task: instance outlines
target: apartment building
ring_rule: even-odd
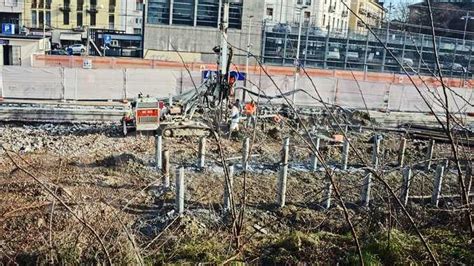
[[[266,22],[296,24],[299,22],[300,16],[302,13],[304,23],[309,24],[314,27],[320,28],[323,32],[329,30],[333,32],[345,33],[348,29],[349,17],[348,10],[341,2],[341,0],[266,0],[265,3],[266,9],[265,14],[266,18]],[[347,5],[351,5],[349,0],[344,0]]]
[[[384,18],[385,10],[382,5],[376,0],[351,0],[351,9],[361,17],[361,19],[371,27],[376,28],[380,27]],[[367,29],[362,21],[352,14],[350,14],[349,29],[354,32],[363,33],[367,32]]]
[[[86,26],[92,28],[116,30],[130,33],[141,32],[143,0],[25,0],[23,20],[23,25],[29,28],[36,29],[43,29],[43,24],[48,31],[73,32],[81,32]]]

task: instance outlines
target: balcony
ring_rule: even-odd
[[[328,12],[329,10],[330,13],[334,13],[336,9],[336,7],[334,6],[329,6]]]
[[[343,11],[341,14],[342,17],[347,17],[348,15],[348,11]]]

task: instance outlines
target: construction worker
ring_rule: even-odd
[[[237,98],[236,103],[232,105],[231,110],[231,120],[229,132],[229,139],[231,138],[232,134],[232,132],[240,130],[239,129],[239,125],[241,109],[240,106],[240,102]]]
[[[252,101],[246,104],[245,103],[244,111],[247,119],[246,123],[246,127],[249,127],[251,123],[254,128],[256,124],[256,105],[254,101],[252,99]]]

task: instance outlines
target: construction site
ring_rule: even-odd
[[[0,265],[56,265],[99,264],[103,265],[220,264],[333,264],[356,265],[447,264],[474,265],[474,188],[472,176],[474,141],[474,79],[460,75],[444,77],[439,64],[421,74],[402,62],[380,41],[399,72],[372,72],[347,69],[333,70],[308,68],[295,58],[293,66],[265,65],[258,57],[227,40],[228,14],[222,17],[221,40],[212,51],[216,64],[187,62],[176,49],[177,61],[84,56],[32,55],[32,67],[12,66],[0,68]],[[247,64],[234,64],[232,54],[246,52]],[[437,51],[433,35],[433,54]]]

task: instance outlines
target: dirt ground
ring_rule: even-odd
[[[145,135],[121,136],[119,126],[114,124],[94,125],[8,125],[0,126],[0,142],[4,148],[0,152],[0,264],[68,264],[91,263],[138,264],[191,263],[207,262],[218,263],[237,261],[259,264],[269,264],[314,262],[324,264],[358,264],[355,244],[340,201],[333,192],[331,209],[323,208],[328,180],[322,166],[316,173],[309,170],[311,152],[304,138],[287,129],[279,130],[272,127],[257,131],[245,130],[231,140],[221,138],[220,143],[225,158],[241,157],[243,138],[251,137],[252,157],[247,175],[243,173],[240,159],[228,160],[235,168],[233,195],[240,211],[244,192],[246,196],[243,228],[237,248],[231,215],[223,210],[224,174],[217,141],[209,136],[205,169],[197,168],[199,138],[164,139],[164,149],[170,150],[172,189],[163,188],[163,175],[154,168],[154,136]],[[361,159],[371,162],[373,131],[348,131],[354,150],[350,149],[349,170],[340,171],[342,144],[323,141],[320,150],[334,175],[334,179],[357,235],[365,262],[369,264],[384,264],[431,263],[430,257],[416,233],[415,229],[382,182],[374,179],[370,208],[361,207],[360,197],[366,170]],[[431,196],[436,166],[451,155],[447,144],[437,144],[431,171],[424,170],[427,141],[408,139],[406,163],[413,168],[410,196],[418,197],[409,200],[407,209],[440,264],[474,264],[474,253],[458,198],[447,197],[459,193],[457,175],[452,166],[445,172],[439,209],[418,196]],[[397,196],[401,193],[402,175],[397,163],[400,134],[377,132],[383,135],[379,173]],[[290,160],[285,208],[278,208],[277,201],[280,152],[283,137],[290,137]],[[185,167],[185,213],[180,217],[174,210],[175,197],[174,180],[177,166]],[[320,130],[320,134],[331,138],[337,132]],[[469,157],[473,150],[463,150]]]

